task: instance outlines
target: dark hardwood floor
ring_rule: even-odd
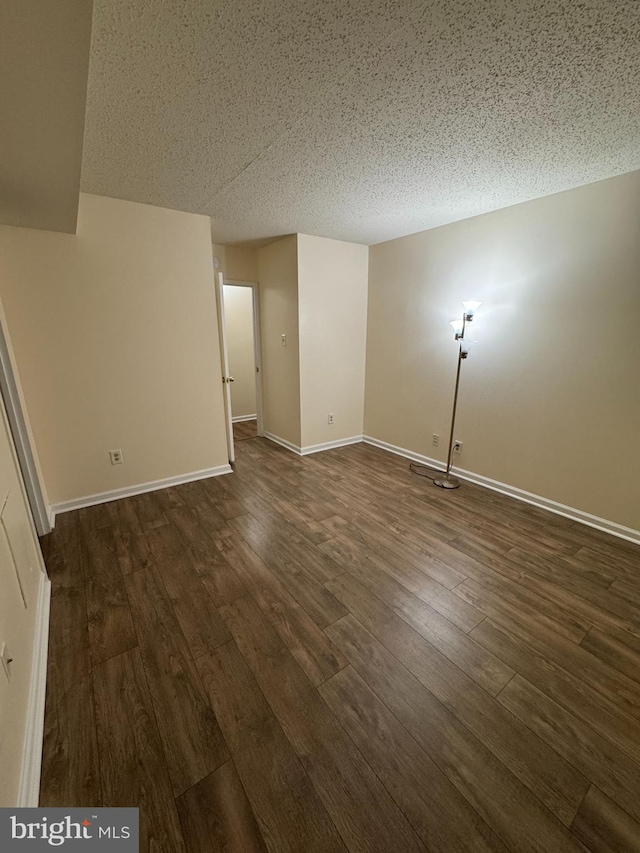
[[[239,421],[233,424],[234,442],[257,437],[257,420],[253,419],[248,421]]]
[[[410,472],[406,461],[361,443],[301,459],[262,438],[238,443],[236,473],[62,515],[42,545],[53,586],[41,806],[140,806],[143,851],[279,851],[515,851],[640,851],[640,547],[473,485],[448,493]]]

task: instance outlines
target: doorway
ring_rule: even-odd
[[[221,283],[221,308],[223,359],[227,366],[225,370],[225,396],[228,409],[228,428],[230,432],[230,459],[235,458],[235,444],[262,435],[262,403],[261,390],[258,290],[257,283],[223,279]]]

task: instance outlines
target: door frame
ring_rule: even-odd
[[[45,501],[30,440],[29,433],[24,415],[12,361],[8,335],[3,314],[0,310],[0,390],[25,490],[28,504],[37,535],[41,536],[49,533],[52,529],[49,507]]]
[[[216,276],[216,290],[217,313],[221,361],[223,402],[225,419],[225,425],[229,464],[233,464],[235,460],[235,449],[233,432],[231,399],[228,351],[227,345],[224,296],[224,280],[223,273],[219,272]]]
[[[253,328],[256,404],[257,430],[258,436],[264,436],[263,412],[262,381],[261,340],[260,334],[259,287],[257,282],[239,280],[223,277],[223,284],[233,286],[250,287],[252,291]]]

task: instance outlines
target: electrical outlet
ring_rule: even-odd
[[[462,452],[463,442],[459,441],[454,441],[453,448],[453,452],[458,454]]]
[[[439,435],[437,434],[433,434],[432,437],[432,445],[435,446],[439,446]]]
[[[330,424],[330,425],[334,423],[334,413],[329,413],[328,416],[328,424]]]
[[[117,449],[109,451],[110,459],[112,465],[116,465],[123,464],[123,457],[122,450]]]

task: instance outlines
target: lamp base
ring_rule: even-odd
[[[456,478],[447,473],[442,476],[436,477],[433,481],[436,486],[447,489],[455,489],[460,487],[460,481]]]

